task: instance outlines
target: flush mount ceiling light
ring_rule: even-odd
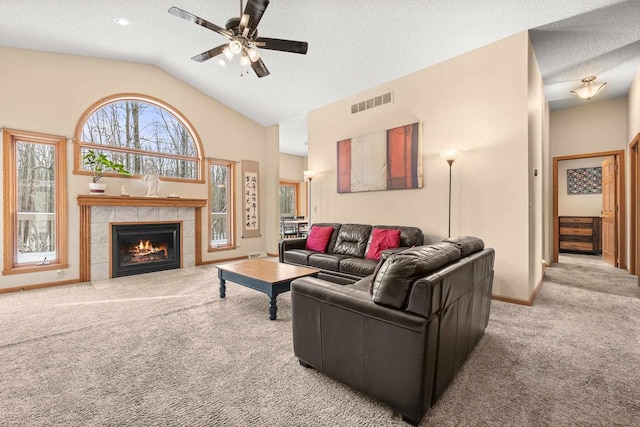
[[[114,22],[122,26],[127,26],[131,24],[131,20],[128,20],[130,19],[119,17],[121,18],[114,18]]]
[[[583,86],[570,92],[585,100],[590,99],[598,94],[607,83],[595,83],[596,76],[591,76],[582,79]]]
[[[271,74],[260,57],[260,52],[256,48],[303,54],[307,54],[308,42],[259,37],[257,27],[269,3],[269,0],[247,0],[245,8],[240,0],[240,17],[235,17],[228,20],[224,28],[216,25],[204,19],[176,7],[170,7],[169,13],[215,32],[229,39],[229,43],[224,44],[192,57],[194,61],[203,62],[221,54],[225,57],[216,59],[220,65],[225,65],[239,54],[242,70],[251,67],[258,77],[264,77]]]

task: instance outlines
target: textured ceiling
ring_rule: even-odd
[[[527,29],[538,28],[534,33],[535,48],[553,106],[562,107],[581,78],[594,73],[609,84],[598,98],[623,93],[630,83],[629,72],[637,58],[637,13],[638,1],[594,0],[483,0],[402,0],[324,0],[320,1],[272,0],[259,26],[260,36],[309,41],[308,55],[302,55],[262,50],[262,58],[271,72],[270,76],[260,79],[251,74],[241,77],[237,61],[224,68],[212,61],[196,63],[190,57],[221,44],[226,40],[220,35],[169,14],[168,9],[175,5],[223,27],[228,18],[238,16],[241,2],[228,0],[64,0],[2,0],[0,11],[0,45],[154,64],[263,125],[281,124],[281,151],[303,155],[306,151],[305,114],[311,110]],[[133,24],[122,28],[112,22],[115,17],[128,17]],[[607,21],[597,14],[606,11]]]

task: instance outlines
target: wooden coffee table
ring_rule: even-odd
[[[316,275],[319,270],[291,265],[263,259],[255,259],[236,263],[217,266],[218,270],[219,286],[220,298],[226,298],[226,280],[257,290],[266,294],[270,297],[269,312],[270,316],[270,320],[275,320],[277,315],[277,304],[276,299],[279,294],[289,291],[291,282],[297,278]]]

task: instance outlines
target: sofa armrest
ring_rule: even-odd
[[[293,281],[291,285],[292,299],[294,294],[300,294],[318,301],[345,309],[372,318],[416,331],[424,331],[425,323],[425,318],[399,310],[382,306],[374,303],[370,294],[359,289],[311,277],[304,277]]]
[[[279,262],[284,264],[284,252],[288,250],[295,249],[304,249],[307,240],[306,236],[302,238],[283,239],[279,241]]]

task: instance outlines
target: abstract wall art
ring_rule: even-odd
[[[339,141],[337,143],[337,193],[345,193],[422,188],[423,182],[421,140],[420,124],[416,122],[384,131],[373,133]]]
[[[602,194],[602,167],[588,167],[590,168],[568,169],[567,172],[567,195]]]

